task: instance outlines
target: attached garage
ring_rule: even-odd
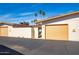
[[[44,20],[39,21],[35,24],[40,25],[42,26],[42,39],[51,40],[61,40],[66,41],[64,40],[69,41],[79,41],[79,11],[75,12],[74,12],[62,15],[54,17],[48,18],[45,20]]]
[[[45,31],[46,34],[45,35],[46,39],[59,40],[68,40],[68,25],[66,24],[56,24],[54,25],[46,25],[46,30],[45,28],[46,33]]]

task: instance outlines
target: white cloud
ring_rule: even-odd
[[[17,23],[23,21],[31,22],[29,21],[31,21],[30,18],[25,17],[27,16],[23,17],[11,17],[14,15],[10,14],[6,14],[4,15],[0,15],[0,22],[10,22]],[[26,14],[21,13],[20,15],[25,15],[30,14],[32,13],[24,13]],[[15,14],[15,16],[16,16],[16,15]],[[17,14],[17,16],[18,16],[18,15]],[[28,21],[28,19],[29,19],[29,20]]]
[[[10,22],[14,20],[15,21],[19,18],[14,18],[10,17],[13,15],[11,14],[6,14],[4,15],[0,15],[0,22]]]
[[[0,19],[4,18],[2,19],[7,18],[8,18],[12,15],[10,14],[6,14],[4,15],[0,15]]]
[[[34,14],[34,12],[28,12],[26,13],[21,13],[18,15],[22,16],[26,16]]]

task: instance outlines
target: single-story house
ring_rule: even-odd
[[[40,25],[41,25],[41,29],[40,27],[41,31],[41,34],[42,38],[41,36],[42,39],[53,40],[60,40],[73,41],[79,41],[79,11],[75,12],[74,12],[62,15],[51,18],[49,18],[46,20],[39,21],[35,24]]]
[[[42,38],[40,39],[53,40],[57,40],[72,41],[79,41],[79,11],[75,12],[74,12],[62,15],[50,18],[49,18],[45,20],[37,21],[35,26],[29,26],[21,25],[17,25],[17,24],[13,26],[14,25],[7,25],[9,24],[3,25],[1,25],[0,28],[0,36],[16,37],[29,38],[35,39],[39,39]]]

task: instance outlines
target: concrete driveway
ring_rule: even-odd
[[[32,39],[20,38],[6,37],[0,37],[0,45],[3,45],[17,51],[18,52],[19,52],[26,55],[78,55],[79,53],[79,42],[72,41],[66,42],[68,41],[54,41],[50,40],[36,39]]]

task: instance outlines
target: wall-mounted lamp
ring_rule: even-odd
[[[74,30],[73,28],[72,32],[76,32],[75,28]]]

